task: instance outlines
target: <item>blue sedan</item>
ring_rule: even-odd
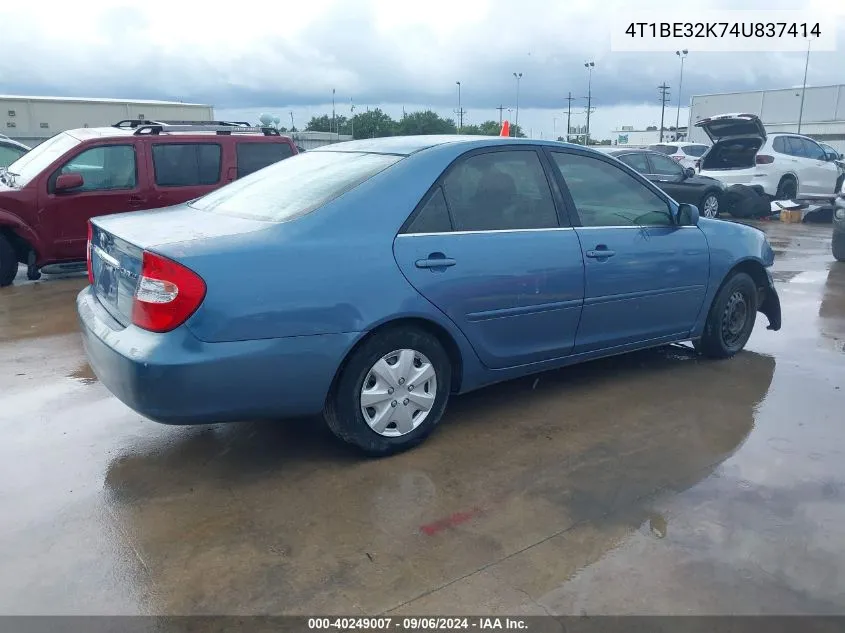
[[[387,454],[416,445],[432,432],[443,416],[449,396],[506,380],[583,361],[688,340],[706,357],[729,358],[744,348],[761,311],[774,331],[781,327],[780,302],[768,270],[775,256],[763,232],[743,225],[700,218],[696,207],[677,203],[629,167],[597,151],[567,144],[497,137],[417,136],[356,141],[319,148],[271,166],[188,203],[163,210],[112,215],[93,219],[89,230],[89,286],[79,294],[77,304],[86,352],[97,377],[124,403],[153,420],[173,424],[211,423],[251,418],[323,415],[334,434],[371,454]]]

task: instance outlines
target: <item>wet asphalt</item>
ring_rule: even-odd
[[[454,399],[441,429],[417,450],[387,459],[368,460],[338,444],[318,421],[251,421],[219,426],[167,427],[146,420],[113,398],[87,367],[77,330],[73,297],[85,284],[84,274],[27,283],[23,274],[0,294],[0,609],[3,614],[520,614],[845,614],[845,267],[830,256],[831,226],[793,225],[761,223],[776,250],[775,276],[783,305],[783,330],[770,333],[761,314],[747,350],[728,362],[704,361],[682,345],[600,361],[503,384]]]

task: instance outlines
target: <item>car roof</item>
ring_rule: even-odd
[[[392,154],[406,156],[434,147],[448,145],[463,145],[470,149],[474,147],[488,147],[508,145],[538,145],[587,149],[582,146],[554,141],[546,141],[534,139],[492,136],[470,135],[427,135],[384,137],[343,142],[323,146],[308,151],[313,152],[329,151],[334,152],[354,152]]]

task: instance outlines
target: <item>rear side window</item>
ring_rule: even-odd
[[[773,151],[784,154],[789,154],[790,152],[787,146],[786,138],[781,136],[774,138],[773,143]]]
[[[627,154],[618,157],[620,161],[627,165],[636,171],[642,174],[648,174],[650,168],[644,154]]]
[[[439,186],[404,232],[408,234],[433,233],[451,232],[451,221],[442,188]]]
[[[473,155],[459,163],[449,172],[444,181],[445,196],[451,211],[455,231],[511,230],[558,227],[558,221],[548,181],[536,151],[502,151]]]
[[[287,142],[263,142],[259,143],[241,142],[236,145],[237,159],[237,177],[241,178],[269,165],[292,156],[293,151]]]
[[[221,169],[221,145],[213,143],[200,143],[186,144],[170,143],[166,144],[153,144],[152,153],[155,175],[155,183],[159,186],[186,186],[211,185],[219,182]]]
[[[190,203],[192,207],[210,212],[267,221],[287,221],[306,214],[328,203],[401,160],[402,156],[329,151],[314,151],[297,155],[224,186]]]
[[[804,149],[803,144],[800,138],[796,137],[781,137],[785,139],[786,146],[788,149],[788,154],[793,156],[800,157],[804,157]]]
[[[708,147],[701,145],[690,145],[682,147],[684,154],[695,157],[702,157]]]

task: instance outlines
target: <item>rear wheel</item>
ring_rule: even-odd
[[[701,215],[708,218],[718,218],[720,211],[720,196],[715,192],[711,191],[705,193],[700,203],[700,207]]]
[[[0,287],[11,285],[17,274],[18,268],[17,256],[13,246],[5,235],[0,234]]]
[[[775,196],[775,200],[791,200],[798,196],[798,183],[792,176],[784,176],[779,183]]]
[[[355,350],[345,364],[326,405],[325,417],[329,427],[339,438],[374,456],[386,455],[406,450],[422,442],[437,426],[445,410],[451,386],[451,365],[448,355],[436,337],[417,328],[396,328],[377,333]]]
[[[838,231],[834,231],[832,238],[832,252],[835,259],[841,262],[845,262],[845,232]]]
[[[757,288],[752,278],[747,273],[737,272],[728,279],[717,294],[709,312],[701,340],[697,342],[696,347],[703,355],[713,358],[730,358],[745,346],[752,332],[755,322],[758,305]]]
[[[834,189],[834,193],[837,194],[841,193],[843,184],[844,181],[845,183],[845,174],[840,174],[836,182],[836,184]]]

